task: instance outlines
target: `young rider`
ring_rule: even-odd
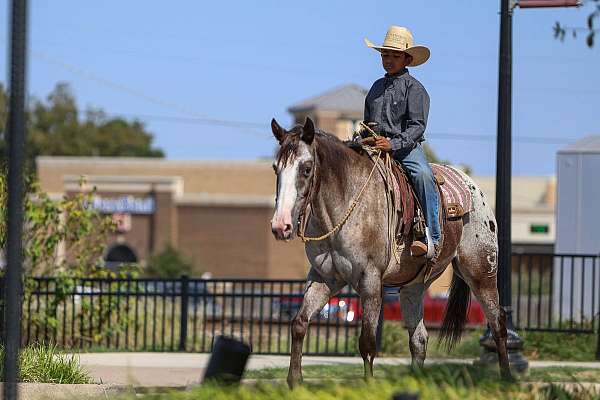
[[[407,68],[421,65],[429,59],[430,51],[426,46],[413,46],[413,37],[408,28],[393,26],[388,30],[382,46],[377,46],[365,39],[367,46],[380,52],[385,75],[374,83],[365,99],[364,122],[371,125],[380,136],[376,137],[367,137],[362,143],[371,145],[380,150],[391,153],[394,159],[401,163],[409,175],[416,194],[424,212],[427,228],[427,243],[416,240],[411,244],[411,255],[416,256],[427,255],[427,259],[437,257],[438,247],[440,239],[439,212],[439,196],[432,170],[427,160],[422,146],[428,115],[430,102],[429,95],[421,83],[408,72]]]

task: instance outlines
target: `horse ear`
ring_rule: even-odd
[[[315,128],[314,123],[311,118],[307,117],[305,123],[303,127],[303,131],[301,137],[301,139],[305,142],[310,145],[312,142],[314,138],[315,132]]]
[[[286,133],[287,134],[286,130],[279,125],[275,119],[274,117],[271,122],[271,126],[274,137],[278,140],[279,144],[281,144],[285,138]]]

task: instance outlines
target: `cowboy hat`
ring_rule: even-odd
[[[430,50],[424,46],[413,46],[413,37],[411,31],[404,27],[391,26],[388,30],[383,43],[381,46],[376,46],[366,38],[364,39],[367,46],[381,52],[383,50],[402,51],[412,56],[412,62],[407,66],[412,67],[420,65],[426,62],[430,56]]]

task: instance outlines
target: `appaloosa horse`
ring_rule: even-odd
[[[359,349],[364,362],[365,378],[373,376],[373,363],[376,353],[376,332],[382,299],[383,284],[401,287],[400,298],[404,323],[409,333],[409,341],[413,367],[421,367],[425,360],[428,337],[423,321],[423,294],[428,287],[452,262],[454,271],[449,300],[441,335],[450,349],[459,340],[465,324],[471,289],[482,305],[497,347],[502,377],[510,378],[506,341],[505,313],[499,305],[497,286],[497,239],[495,218],[478,186],[465,174],[461,175],[472,194],[473,210],[456,221],[445,221],[440,255],[425,276],[421,272],[427,262],[424,257],[411,257],[409,242],[399,248],[399,263],[391,251],[388,228],[388,210],[384,179],[380,173],[374,173],[366,185],[359,202],[346,220],[348,209],[367,180],[373,167],[372,159],[351,149],[334,136],[315,129],[313,122],[308,118],[304,125],[286,131],[273,119],[271,124],[273,133],[280,145],[274,166],[277,177],[276,209],[272,221],[272,232],[278,240],[290,241],[298,234],[298,222],[310,203],[312,212],[305,231],[307,237],[334,231],[325,239],[306,242],[306,253],[311,265],[301,307],[292,322],[292,344],[288,383],[292,387],[302,380],[301,362],[303,342],[311,317],[345,286],[350,285],[359,294],[363,310]]]

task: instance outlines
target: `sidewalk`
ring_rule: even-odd
[[[211,354],[183,353],[80,353],[79,355],[81,365],[88,371],[94,380],[98,383],[143,386],[185,386],[199,383]],[[283,367],[287,368],[289,364],[289,356],[258,355],[251,355],[247,369],[279,368]],[[354,364],[362,365],[362,357],[327,357],[303,356],[303,365]],[[530,361],[530,368],[561,367],[600,368],[600,362]],[[379,358],[375,359],[375,365],[407,365],[411,362],[409,358]],[[473,363],[471,359],[427,359],[426,364],[445,363]]]

